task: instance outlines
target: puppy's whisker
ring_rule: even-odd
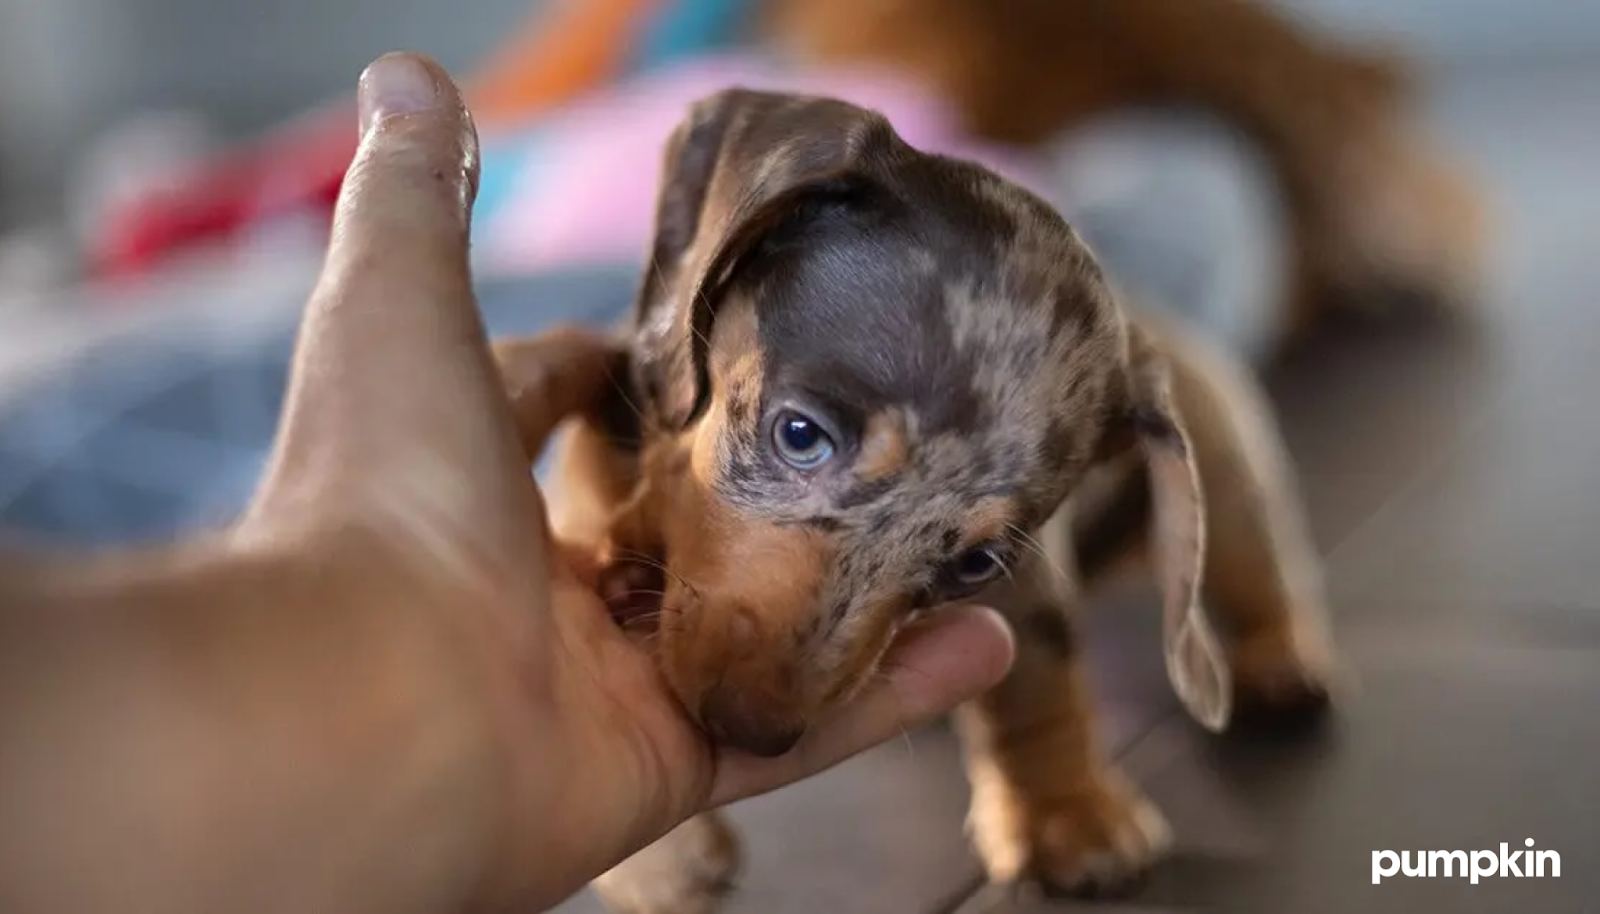
[[[632,550],[618,546],[614,551],[612,558],[619,564],[630,563],[656,569],[665,569],[664,563],[650,554],[645,552]]]
[[[709,349],[711,345],[709,338],[690,320],[688,323],[688,328],[695,338],[702,343]],[[702,290],[697,293],[697,304],[703,308],[710,309],[713,304]]]
[[[897,724],[900,738],[906,748],[909,757],[916,759],[916,747],[911,735],[904,723],[905,717],[904,711],[905,703],[898,690],[896,681],[883,670],[879,669],[874,672],[869,680],[869,685],[881,685],[888,693],[896,705],[898,719]]]
[[[619,382],[617,378],[613,377],[608,374],[608,378],[612,381],[613,389],[617,391],[623,402],[639,421],[641,428],[646,424],[646,417],[643,411],[632,398],[627,383]]]
[[[617,549],[617,556],[625,560],[639,563],[660,570],[666,574],[671,576],[690,591],[698,593],[698,589],[687,579],[663,562],[644,552],[628,549]]]
[[[1047,562],[1050,558],[1039,541],[1023,529],[1008,522],[1005,529],[1020,541],[1023,546],[1038,555]]]
[[[704,332],[691,326],[691,331],[696,339],[700,341],[708,348],[710,348],[711,344],[709,339]]]
[[[1006,528],[1020,541],[1024,548],[1036,555],[1044,564],[1047,569],[1064,583],[1070,585],[1073,581],[1066,573],[1057,560],[1048,553],[1037,539],[1022,529],[1013,524],[1007,523]]]
[[[632,398],[630,392],[629,378],[618,378],[616,373],[607,368],[607,379],[628,408],[639,421],[641,428],[646,424],[646,418],[644,412]]]
[[[625,624],[630,626],[639,623],[660,623],[674,616],[675,613],[663,610],[649,613],[642,613],[638,615],[629,617]]]
[[[663,603],[654,611],[628,616],[629,621],[644,620],[663,618],[674,618],[681,617],[684,611],[682,607]],[[662,591],[643,590],[637,590],[618,595],[617,599],[624,599],[631,596],[637,596],[666,597]]]
[[[665,597],[665,592],[657,590],[639,589],[641,590],[631,590],[615,595],[613,599],[623,599],[638,596],[644,596]]]
[[[659,626],[641,630],[641,627],[630,625],[621,627],[631,642],[638,646],[653,650],[661,637],[661,630]]]
[[[904,718],[903,712],[900,713],[900,722],[897,724],[900,740],[906,749],[908,758],[914,761],[917,755],[915,744],[909,731],[903,722]],[[897,700],[897,705],[903,704]],[[893,691],[892,685],[889,690]]]
[[[618,557],[625,560],[635,562],[663,570],[668,570],[665,563],[646,552],[624,548],[619,548],[616,552]]]

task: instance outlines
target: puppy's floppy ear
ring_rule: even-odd
[[[799,214],[814,200],[852,201],[872,184],[872,173],[888,166],[905,147],[881,115],[835,100],[730,89],[698,102],[667,142],[651,257],[637,301],[634,380],[658,421],[674,430],[685,426],[701,413],[709,395],[707,366],[712,325],[729,278],[765,235]]]
[[[1232,711],[1232,679],[1225,653],[1200,600],[1201,577],[1205,562],[1205,511],[1203,494],[1188,437],[1173,400],[1169,371],[1164,358],[1137,326],[1130,327],[1124,425],[1135,437],[1147,464],[1153,507],[1151,550],[1163,594],[1163,635],[1166,670],[1180,700],[1197,721],[1215,732],[1225,728]]]

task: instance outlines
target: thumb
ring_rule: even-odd
[[[449,76],[429,59],[407,54],[389,54],[372,63],[361,76],[359,96],[362,140],[345,179],[335,210],[327,260],[304,317],[296,366],[298,376],[314,376],[316,383],[294,386],[292,402],[327,418],[320,431],[332,438],[358,442],[375,427],[413,428],[428,416],[408,415],[410,404],[432,405],[444,394],[459,394],[463,386],[496,387],[471,282],[468,254],[470,212],[479,170],[476,131]]]
[[[431,61],[415,55],[390,54],[373,63],[362,76],[359,95],[362,141],[340,192],[326,264],[305,311],[267,494],[290,483],[316,492],[377,493],[392,501],[395,480],[457,468],[480,479],[508,478],[525,467],[472,291],[468,257],[468,230],[478,164],[476,132],[449,75]],[[481,484],[474,492],[491,503],[505,495]],[[460,513],[483,514],[487,506],[457,505]]]

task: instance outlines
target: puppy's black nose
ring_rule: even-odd
[[[735,690],[720,685],[706,694],[700,703],[699,718],[710,736],[718,743],[764,758],[781,756],[793,748],[805,732],[806,725],[783,716],[763,714],[750,707],[750,702],[741,698]]]

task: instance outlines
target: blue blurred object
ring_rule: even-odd
[[[630,64],[630,69],[643,70],[729,45],[741,38],[755,2],[751,0],[667,0],[649,25]]]
[[[1054,201],[1095,253],[1108,274],[1137,306],[1171,313],[1213,343],[1252,363],[1272,357],[1286,332],[1284,304],[1289,293],[1287,219],[1270,170],[1259,151],[1237,131],[1203,112],[1152,109],[1107,116],[1065,137],[1057,148]]]
[[[52,542],[88,546],[164,539],[193,528],[225,522],[243,506],[262,470],[277,423],[293,345],[296,302],[284,302],[284,327],[253,339],[248,346],[216,348],[205,336],[152,332],[115,337],[70,360],[21,397],[0,408],[0,525]],[[557,323],[611,324],[625,312],[635,289],[635,271],[631,268],[481,284],[480,302],[489,331],[496,336],[532,333]]]

